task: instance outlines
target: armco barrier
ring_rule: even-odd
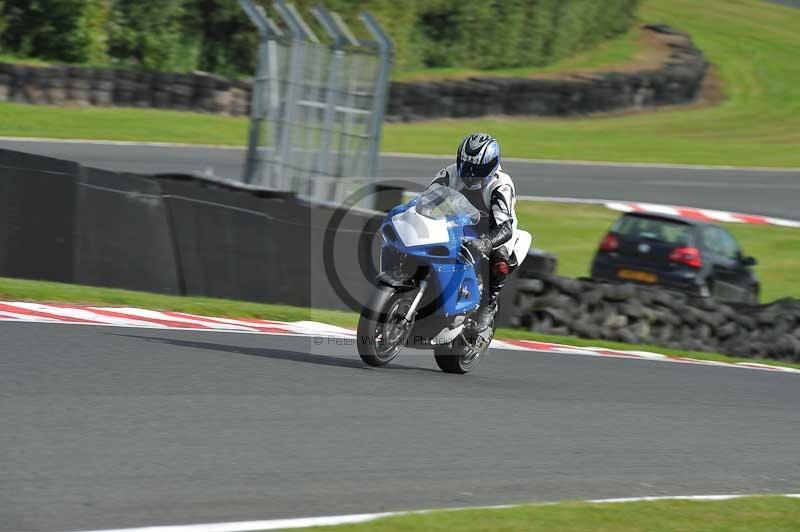
[[[75,233],[74,282],[99,286],[116,287],[171,294],[180,294],[180,278],[173,241],[168,226],[168,214],[158,181],[139,176],[123,174],[83,167],[79,173],[78,184]]]
[[[295,207],[295,200],[278,197],[269,198],[259,197],[252,193],[193,180],[168,179],[161,182],[162,190],[170,212],[172,230],[185,294],[265,302],[276,302],[301,305],[308,299],[307,290],[308,261],[304,250],[303,211]]]
[[[373,211],[340,211],[330,207],[306,203],[284,193],[255,192],[187,176],[144,177],[81,167],[76,163],[0,149],[0,276],[16,277],[132,289],[171,294],[207,296],[325,308],[352,309],[367,298],[375,260],[375,232],[383,216]]]
[[[333,303],[340,301],[350,310],[359,310],[361,303],[365,302],[372,287],[371,284],[375,276],[375,268],[378,262],[378,247],[379,239],[376,235],[384,215],[370,212],[339,210],[332,208],[313,208],[309,205],[309,215],[307,219],[310,228],[307,232],[310,270],[309,281],[310,307],[330,308]]]
[[[708,298],[693,297],[686,294],[648,286],[628,284],[610,284],[597,281],[572,279],[549,274],[523,272],[524,278],[520,279],[515,297],[514,325],[543,333],[559,335],[574,335],[589,339],[603,339],[633,344],[642,343],[677,349],[714,352],[744,357],[766,357],[800,362],[800,300],[784,299],[765,305],[724,303]]]
[[[0,275],[23,278],[70,282],[74,280],[74,266],[77,178],[79,164],[0,149]]]

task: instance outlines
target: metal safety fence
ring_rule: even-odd
[[[270,189],[292,191],[303,197],[326,202],[339,202],[355,189],[371,182],[377,173],[378,155],[393,55],[393,43],[370,12],[362,12],[359,18],[371,39],[358,39],[339,14],[317,5],[310,11],[325,35],[320,38],[293,5],[281,0],[275,1],[272,6],[282,24],[278,25],[254,0],[238,0],[260,35],[257,68],[254,83],[248,149],[242,180],[248,184]]]

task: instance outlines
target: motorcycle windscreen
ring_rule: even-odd
[[[441,219],[450,217],[459,219],[462,225],[473,225],[478,223],[481,218],[480,212],[459,192],[451,188],[436,184],[430,187],[420,194],[415,201],[415,209],[418,214],[433,219]]]

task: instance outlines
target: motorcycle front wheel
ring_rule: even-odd
[[[409,337],[414,321],[408,322],[404,318],[414,299],[413,290],[405,288],[397,288],[379,284],[375,289],[368,303],[362,308],[357,331],[357,346],[360,357],[366,364],[376,367],[384,366],[397,356]]]

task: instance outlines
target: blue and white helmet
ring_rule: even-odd
[[[474,133],[464,138],[458,149],[456,163],[459,176],[468,189],[474,190],[480,187],[483,180],[493,175],[498,169],[500,165],[500,147],[498,141],[490,135],[483,133]]]

